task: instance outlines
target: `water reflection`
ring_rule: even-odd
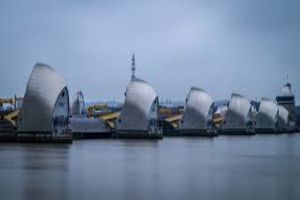
[[[1,175],[7,171],[9,175],[5,175],[7,178],[12,179],[19,184],[7,186],[8,192],[4,192],[6,198],[2,199],[14,199],[11,196],[19,197],[15,199],[26,199],[30,200],[41,199],[67,199],[67,188],[68,164],[68,154],[69,146],[67,145],[34,144],[11,144],[7,145],[1,144],[1,156],[6,155],[13,155],[14,159],[13,160],[9,159],[10,166],[1,169]],[[0,181],[5,185],[6,179]],[[2,163],[6,163],[4,159]]]
[[[300,190],[300,134],[291,135],[238,137],[238,136],[219,137],[211,139],[205,138],[166,138],[160,141],[110,140],[97,140],[75,141],[73,145],[17,144],[0,144],[0,199],[132,199],[246,199],[300,199]]]

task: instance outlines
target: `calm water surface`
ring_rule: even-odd
[[[35,144],[10,144],[0,143],[0,199],[6,200],[21,199],[35,200],[46,199],[130,199],[160,199],[164,200],[171,199],[252,199],[291,199],[300,200],[300,134],[286,135],[224,136],[211,139],[207,138],[166,138],[160,141],[118,140],[94,140],[76,141],[71,145]]]

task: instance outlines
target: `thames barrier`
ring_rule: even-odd
[[[276,97],[276,101],[265,98],[258,100],[249,99],[240,94],[232,93],[230,100],[221,103],[213,100],[209,93],[197,86],[192,86],[185,100],[185,104],[174,106],[164,106],[160,104],[158,94],[150,84],[141,78],[136,77],[135,57],[133,54],[131,62],[131,78],[125,92],[125,101],[116,106],[112,106],[105,104],[87,106],[82,90],[77,92],[71,105],[68,87],[63,77],[50,65],[38,63],[34,66],[28,81],[24,97],[17,97],[9,99],[2,98],[0,102],[1,107],[0,136],[0,141],[31,142],[65,142],[70,143],[74,139],[91,139],[104,138],[127,139],[160,139],[171,136],[183,137],[187,136],[212,137],[223,135],[244,135],[294,133],[299,130],[300,120],[295,103],[295,97],[292,91],[292,86],[289,82],[283,86],[281,94]],[[5,103],[13,105],[7,109],[2,108]]]

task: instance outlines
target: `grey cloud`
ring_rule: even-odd
[[[212,94],[213,98],[220,99],[229,98],[232,91],[240,92],[251,98],[264,96],[274,98],[288,74],[295,88],[299,88],[300,40],[299,36],[300,5],[297,1],[263,0],[238,0],[218,1],[214,0],[190,1],[174,1],[36,1],[0,1],[0,43],[0,52],[2,56],[0,88],[1,96],[10,96],[14,94],[23,95],[27,79],[31,69],[35,62],[42,61],[54,66],[65,76],[73,93],[78,89],[82,89],[89,100],[123,99],[123,93],[130,76],[130,53],[137,53],[137,74],[151,83],[163,98],[176,99],[184,99],[191,85],[202,87]],[[300,95],[295,89],[299,101]],[[13,81],[11,85],[4,84]]]

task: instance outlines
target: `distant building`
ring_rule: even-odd
[[[41,134],[45,133],[53,135],[59,135],[67,131],[68,126],[69,116],[69,95],[68,90],[66,84],[64,80],[51,66],[39,63],[37,63],[34,67],[28,81],[26,90],[20,114],[18,118],[18,133],[37,133]]]
[[[284,85],[281,91],[281,95],[277,96],[276,98],[278,105],[280,105],[284,107],[288,110],[289,113],[288,118],[288,126],[290,127],[294,127],[296,123],[296,112],[295,101],[295,97],[293,93],[292,92],[292,87],[290,83],[288,83]]]

